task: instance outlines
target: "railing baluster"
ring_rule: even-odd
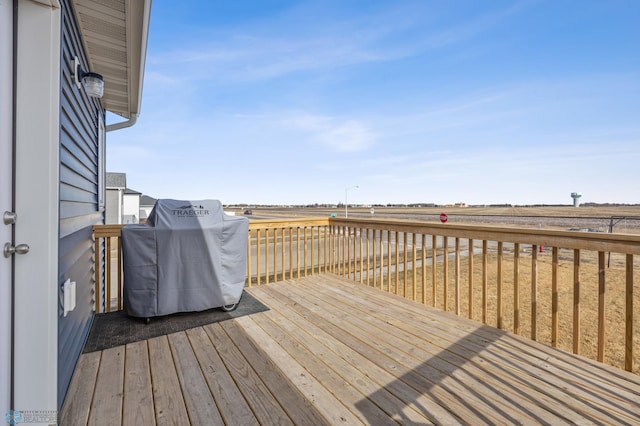
[[[443,310],[446,311],[448,310],[448,289],[449,285],[448,274],[448,237],[443,235],[443,271],[444,277],[443,288],[443,292],[444,306]]]
[[[535,341],[537,338],[537,289],[538,267],[538,246],[534,244],[532,247],[531,274],[531,339]]]
[[[303,229],[304,251],[303,268],[305,278],[307,275],[308,263],[308,259],[307,238],[307,227],[306,225]]]
[[[266,274],[265,280],[265,284],[269,284],[269,228],[265,229],[265,276]]]
[[[474,313],[474,239],[468,239],[468,253],[469,263],[468,270],[469,268],[468,277],[468,297],[469,303],[468,318],[472,320]]]
[[[573,278],[574,276],[573,301],[573,351],[576,355],[580,353],[581,328],[580,325],[581,314],[580,305],[580,249],[574,249],[574,271]]]
[[[322,272],[320,268],[321,262],[320,264],[320,260],[322,249],[322,233],[319,225],[318,228],[318,257],[316,261],[316,265],[318,265],[318,274]]]
[[[487,325],[488,296],[487,298],[488,286],[488,241],[483,239],[482,250],[482,322]]]
[[[118,305],[118,310],[123,310],[123,273],[122,254],[121,256],[122,250],[122,240],[121,236],[117,236],[118,246],[118,250],[117,254],[118,264],[117,283],[118,291],[117,297]]]
[[[503,330],[503,315],[502,296],[503,274],[503,243],[501,240],[498,244],[498,253],[497,282],[497,327]]]
[[[111,273],[111,237],[106,237],[106,249],[107,253],[106,260],[107,258],[106,264],[107,274],[106,272],[107,280],[106,278],[105,301],[105,311],[110,313],[111,309],[111,286],[112,282]]]
[[[399,232],[395,230],[394,234],[395,238],[395,294],[398,295],[399,293],[399,254],[398,256],[399,250]]]
[[[422,256],[421,260],[422,264],[422,302],[425,306],[427,303],[427,290],[426,267],[427,260],[426,253],[426,234],[422,234]]]
[[[514,304],[513,308],[514,316],[514,334],[519,334],[520,318],[519,285],[519,277],[520,255],[520,244],[515,242],[514,247]]]
[[[337,259],[338,259],[336,251],[337,247],[337,239],[338,225],[332,225],[331,228],[331,273],[338,274],[336,269],[337,265]]]
[[[551,334],[552,346],[557,347],[558,343],[558,275],[558,247],[554,246],[552,250],[552,330]]]
[[[415,301],[417,300],[417,252],[416,235],[415,231],[412,235],[412,264],[413,278],[412,276],[413,283],[412,290],[413,288],[412,295],[412,300]]]
[[[370,234],[371,230],[367,228],[366,233],[366,251],[367,261],[366,276],[366,280],[367,286],[371,286],[371,281],[372,281],[370,277],[371,265],[371,241]]]
[[[359,228],[359,237],[358,235],[359,243],[359,270],[360,274],[359,277],[359,281],[362,285],[364,282],[364,245],[363,247],[364,232],[362,228]]]
[[[373,248],[373,288],[377,287],[377,234],[377,230],[373,228],[372,232],[373,236],[373,242],[372,240]]]
[[[315,250],[314,227],[312,226],[310,227],[311,239],[311,252],[310,261],[311,275],[314,275],[314,268]]]
[[[599,251],[598,254],[598,291],[599,295],[598,302],[598,339],[597,358],[599,362],[604,362],[605,348],[605,310],[606,298],[605,263],[605,252]]]
[[[100,247],[101,249],[101,243],[100,245],[101,238],[97,237],[94,237],[94,257],[95,261],[94,272],[94,309],[95,313],[100,313],[100,309],[101,293],[100,289],[101,277],[101,267],[99,267],[104,263],[98,260],[102,257]]]
[[[282,228],[281,231],[281,279],[283,282],[286,278],[286,271],[285,252],[285,236],[286,232],[285,228]]]
[[[403,297],[407,298],[408,282],[408,262],[407,264],[408,256],[408,234],[405,230],[403,233],[403,275],[404,279]]]
[[[251,236],[251,230],[250,232],[249,230],[247,240],[248,238],[247,247],[247,270],[248,284],[246,284],[250,287],[252,286],[251,275],[251,257],[252,259],[251,252],[252,243]]]
[[[277,259],[279,254],[277,249],[278,233],[278,228],[274,228],[273,231],[273,272],[274,276],[273,278],[273,282],[278,282],[278,264]]]
[[[631,254],[626,254],[626,275],[625,279],[626,283],[625,323],[626,323],[625,332],[625,370],[629,371],[633,371],[633,329],[634,321],[633,298],[634,286],[633,271],[634,273],[633,262],[634,256]]]
[[[260,233],[261,235],[260,228],[255,231],[257,232],[256,247],[256,258],[257,256],[256,265],[256,269],[257,285],[259,286],[261,283],[261,238]]]
[[[460,315],[460,240],[458,236],[455,239],[455,311],[456,315]]]
[[[329,230],[330,226],[325,225],[324,228],[324,247],[325,249],[323,255],[323,260],[324,266],[323,270],[325,273],[328,272],[329,260],[329,246],[330,248],[329,241]]]
[[[294,240],[293,237],[293,228],[291,225],[289,228],[289,279],[293,279],[293,258],[294,260],[293,253]]]
[[[391,231],[387,229],[387,280],[388,292],[391,293],[391,268],[392,266],[391,261],[392,257],[391,242]]]
[[[432,289],[433,307],[436,307],[437,301],[437,237],[434,233],[432,236]]]

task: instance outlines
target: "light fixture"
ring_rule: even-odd
[[[350,189],[357,189],[360,187],[356,185],[356,186],[349,187],[345,188],[345,218],[348,218],[348,203],[347,194]]]
[[[78,57],[75,57],[73,63],[73,72],[75,84],[80,88],[83,87],[88,96],[99,98],[103,97],[104,87],[104,80],[101,74],[90,72],[85,72],[80,64]]]

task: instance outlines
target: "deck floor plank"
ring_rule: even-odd
[[[456,407],[456,413],[466,419],[484,419],[487,423],[504,422],[513,422],[525,419],[529,416],[529,421],[550,421],[553,417],[539,413],[539,408],[525,400],[514,404],[515,398],[508,398],[508,394],[498,381],[493,381],[482,371],[467,368],[467,360],[441,348],[431,348],[423,347],[419,334],[411,335],[365,312],[361,312],[350,320],[356,334],[373,345],[380,351],[385,353],[405,368],[404,380],[415,388],[424,392],[428,391],[443,398],[447,407]],[[337,310],[358,309],[353,303],[347,305],[338,299],[331,299],[330,293],[322,293],[322,300]],[[459,395],[464,395],[464,399],[460,400]],[[415,374],[407,375],[407,370]],[[472,376],[471,371],[477,373]]]
[[[189,419],[183,396],[172,355],[167,336],[161,336],[148,340],[150,366],[152,381],[152,387],[154,399],[154,408],[157,425],[189,425]]]
[[[384,424],[397,421],[407,421],[412,423],[429,424],[429,420],[414,410],[406,408],[406,404],[359,369],[355,367],[353,359],[349,355],[349,350],[339,342],[332,339],[325,331],[298,315],[291,315],[290,305],[284,300],[273,297],[267,293],[256,290],[256,294],[269,305],[272,311],[264,314],[264,315],[294,336],[314,354],[323,360],[327,366],[333,369],[348,383],[361,392],[362,399],[354,402],[354,407],[367,418],[370,424]],[[300,356],[300,360],[309,355],[304,352]],[[385,413],[380,413],[377,409],[378,406]],[[401,411],[402,417],[396,414]],[[362,365],[362,370],[367,370]],[[277,310],[277,315],[273,312]]]
[[[426,397],[419,391],[402,381],[397,380],[398,374],[395,369],[393,361],[384,368],[380,368],[381,361],[377,357],[377,353],[371,350],[354,336],[336,327],[324,317],[325,312],[319,315],[303,307],[304,302],[296,298],[295,301],[286,297],[286,292],[289,288],[281,287],[282,292],[277,292],[275,286],[267,290],[276,297],[283,300],[289,300],[290,307],[304,317],[308,318],[308,324],[327,332],[327,338],[330,344],[339,346],[340,353],[347,357],[347,361],[377,382],[381,386],[393,394],[404,403],[394,415],[404,418],[404,407],[410,407],[434,421],[446,424],[455,424],[461,421],[457,414],[446,410],[437,402],[430,398]]]
[[[210,391],[185,332],[180,332],[168,335],[169,343],[173,356],[177,374],[185,401],[186,406],[191,424],[222,424],[223,421],[216,404]]]
[[[478,327],[470,334],[464,335],[463,324],[472,322],[447,314],[440,315],[436,324],[425,321],[424,308],[420,306],[412,306],[418,309],[417,324],[428,326],[433,334],[428,340],[442,341],[448,336],[454,336],[467,346],[468,353],[478,353],[490,362],[509,370],[502,373],[512,377],[512,382],[531,387],[541,399],[540,403],[549,408],[556,407],[558,415],[570,413],[567,409],[574,405],[575,410],[596,421],[609,422],[618,417],[635,420],[640,396],[636,386],[634,390],[621,388],[618,381],[615,387],[608,381],[595,380],[592,372],[594,368],[566,368],[561,370],[550,366],[554,361],[554,355],[565,357],[566,353],[556,350],[549,352],[540,344],[529,345],[526,339],[489,327]],[[377,299],[382,303],[372,304],[379,291],[372,289],[368,289],[372,297],[365,299],[362,304],[381,311],[386,310],[388,300]],[[402,329],[404,325],[396,322],[391,311],[381,319],[397,328]],[[345,291],[357,291],[361,289],[337,283],[334,290],[344,295]],[[636,377],[630,373],[622,372],[622,376],[628,376],[634,382]],[[487,341],[491,341],[491,351],[485,351]],[[542,347],[542,355],[536,356],[537,347]],[[514,344],[513,338],[520,341],[520,347]],[[508,345],[502,344],[503,340],[513,342]],[[530,350],[521,350],[524,343]],[[405,308],[409,305],[405,302],[399,301]],[[592,362],[596,371],[600,365]],[[414,329],[415,335],[419,332]]]
[[[271,309],[267,311],[119,347],[81,355],[61,413],[60,424],[201,424],[405,424],[583,424],[640,425],[640,376],[538,343],[502,330],[426,306],[332,274],[319,274],[245,289]]]
[[[121,346],[103,351],[96,381],[96,385],[88,424],[93,425],[107,424],[112,425],[120,425],[122,421],[122,405],[123,395],[124,373],[125,347]]]
[[[241,352],[229,338],[219,324],[210,324],[203,328],[215,346],[221,359],[249,405],[260,424],[293,425],[292,421],[269,390],[259,375],[249,364]]]
[[[244,398],[233,379],[227,370],[220,356],[203,328],[199,327],[186,331],[195,353],[195,354],[213,397],[217,405],[223,419],[226,424],[238,424],[248,426],[257,426],[259,423]]]
[[[294,424],[328,424],[324,418],[300,389],[295,386],[278,366],[275,360],[267,356],[265,350],[249,337],[244,329],[238,325],[237,321],[226,321],[219,324],[231,338],[244,355],[246,359],[259,375],[291,419]]]
[[[238,323],[249,335],[275,362],[288,379],[302,392],[305,397],[325,419],[331,425],[343,424],[352,425],[363,424],[362,420],[344,406],[341,400],[337,398],[326,384],[308,371],[309,365],[313,364],[314,356],[306,350],[300,360],[304,362],[304,367],[298,361],[281,346],[294,346],[298,344],[285,333],[278,333],[277,330],[273,330],[276,336],[271,335],[249,317],[238,318]],[[334,383],[339,387],[345,383]],[[264,322],[261,318],[260,322]]]
[[[512,379],[510,388],[499,387],[509,392],[506,398],[492,401],[485,395],[480,396],[482,400],[501,410],[507,416],[503,421],[509,420],[512,416],[525,417],[528,412],[534,417],[530,421],[550,421],[549,415],[563,417],[573,422],[596,421],[608,421],[608,415],[580,400],[574,399],[569,402],[576,405],[575,409],[567,408],[566,394],[558,388],[566,385],[537,379],[537,374],[526,375],[534,368],[510,359],[510,353],[501,358],[488,357],[484,364],[487,371],[503,376],[506,374]],[[366,301],[359,306],[370,306],[380,319],[381,334],[389,336],[389,341],[384,344],[390,348],[402,346],[402,342],[395,339],[394,332],[396,336],[402,334],[403,328],[412,332],[405,338],[410,341],[415,350],[421,347],[420,340],[424,338],[425,329],[412,328],[398,319],[398,313],[387,306],[372,306]],[[438,356],[449,362],[452,358],[450,354],[455,351],[460,342],[465,342],[470,336],[454,332],[455,323],[436,337],[441,343],[451,336],[457,336],[448,347],[442,347],[442,351]],[[463,393],[475,410],[483,406],[476,401],[470,401],[475,380],[475,387],[483,388],[491,379],[486,375],[480,375],[475,379],[464,381]],[[342,303],[337,299],[328,297],[332,291],[324,289],[316,297],[320,297],[332,306],[336,307]],[[537,399],[532,406],[530,399],[531,392],[525,392],[527,398],[522,398],[522,388],[527,386],[535,388]],[[483,352],[484,347],[474,347],[463,354],[470,355]],[[371,321],[377,320],[363,310],[354,318],[367,318]],[[437,379],[443,383],[448,382],[451,374]],[[501,337],[499,333],[489,340],[491,344]],[[345,305],[353,309],[360,309],[353,301],[351,304]],[[467,362],[458,365],[458,372],[462,372]],[[553,412],[548,414],[538,408],[540,405]],[[495,389],[489,395],[500,395]],[[523,375],[527,377],[526,381],[522,380]],[[428,369],[434,364],[429,362]],[[395,359],[402,356],[396,354]],[[434,339],[430,336],[427,341]],[[368,326],[361,323],[361,327]],[[418,370],[424,369],[422,365]],[[514,383],[520,386],[514,387]]]
[[[145,341],[126,344],[125,370],[124,383],[124,394],[128,396],[123,400],[123,425],[130,425],[134,426],[142,424],[147,425],[155,425],[155,417],[153,401],[153,396],[147,342]]]
[[[630,375],[621,369],[600,363],[596,363],[584,357],[578,357],[568,352],[560,351],[547,345],[540,344],[523,337],[508,332],[496,343],[510,350],[521,350],[523,345],[527,347],[527,351],[537,356],[540,361],[545,361],[563,371],[573,371],[577,377],[590,378],[602,383],[608,383],[617,392],[622,390],[618,384],[620,379],[640,386],[640,375]],[[378,290],[365,286],[344,286],[344,281],[335,275],[324,275],[321,286],[330,287],[355,294],[361,301],[363,293],[367,294],[366,301],[378,300],[382,306],[390,304],[406,307],[406,317],[419,322],[443,328],[454,327],[461,330],[475,333],[485,338],[490,338],[497,333],[504,333],[493,327],[485,327],[480,323],[437,310],[433,310],[428,317],[424,317],[424,306],[415,304],[407,304],[406,299],[390,293],[387,298]]]
[[[408,344],[399,340],[391,333],[382,332],[371,323],[360,321],[350,313],[341,309],[339,302],[323,298],[321,302],[328,304],[332,308],[324,316],[335,328],[339,328],[354,337],[344,343],[352,347],[380,367],[390,368],[397,380],[406,384],[424,395],[428,395],[436,402],[442,406],[448,408],[463,420],[473,419],[476,424],[493,424],[497,422],[513,422],[515,417],[503,408],[502,413],[486,399],[483,399],[473,392],[469,383],[466,389],[435,369],[428,366],[424,368],[424,360],[413,358],[402,351],[403,348],[409,348]],[[317,315],[322,316],[325,308],[318,305],[319,300],[310,297],[299,303]],[[303,289],[290,287],[286,291],[299,295]]]
[[[60,420],[60,424],[72,426],[81,425],[85,425],[88,423],[95,386],[102,352],[93,352],[81,355],[73,375],[66,400],[65,409],[62,413]]]

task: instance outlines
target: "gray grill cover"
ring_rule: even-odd
[[[129,315],[137,317],[152,317],[181,312],[200,311],[238,303],[245,285],[247,262],[248,218],[225,215],[219,200],[185,201],[165,199],[158,200],[145,225],[125,225],[122,230],[124,282],[124,303]]]

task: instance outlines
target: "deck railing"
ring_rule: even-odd
[[[634,235],[433,223],[378,219],[354,219],[321,218],[317,219],[250,221],[246,285],[251,286],[323,272],[335,273],[364,284],[490,325],[628,370],[640,373],[637,356],[640,352],[639,317],[633,310],[640,305],[638,284],[634,282],[634,272],[640,268],[640,236]],[[94,227],[96,253],[105,247],[105,269],[96,268],[96,294],[100,294],[97,311],[121,309],[122,269],[118,226],[108,225]],[[100,277],[103,272],[109,285],[100,287]]]

